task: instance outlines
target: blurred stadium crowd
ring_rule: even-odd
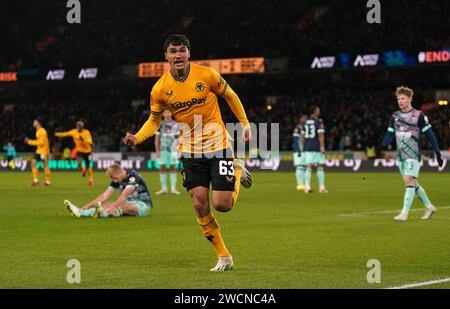
[[[0,37],[4,38],[0,50],[0,69],[8,71],[37,67],[58,68],[102,67],[112,71],[116,66],[147,61],[162,61],[162,43],[169,33],[186,33],[191,39],[193,59],[263,56],[268,57],[288,57],[293,68],[307,57],[339,53],[343,51],[361,53],[400,49],[416,51],[450,46],[450,2],[445,0],[407,0],[383,1],[382,24],[372,26],[365,22],[366,1],[352,0],[325,0],[243,1],[233,0],[221,1],[219,5],[209,5],[201,0],[182,2],[174,0],[154,1],[136,0],[123,5],[123,1],[82,1],[82,24],[70,27],[65,20],[67,11],[65,5],[57,6],[49,0],[27,2],[19,1],[7,4],[8,13],[0,20]],[[308,87],[296,93],[271,89],[264,92],[254,92],[251,85],[239,85],[238,93],[246,107],[251,122],[280,122],[280,147],[284,150],[292,149],[291,135],[299,114],[305,113],[311,104],[319,104],[327,128],[326,145],[328,150],[361,149],[378,144],[386,129],[390,115],[396,106],[391,87],[376,90]],[[50,132],[72,128],[76,120],[83,119],[94,136],[95,150],[117,151],[124,149],[120,141],[126,131],[135,131],[147,118],[149,88],[132,95],[109,89],[101,95],[91,96],[89,87],[82,93],[59,97],[55,94],[38,97],[18,94],[15,100],[0,101],[0,141],[12,140],[19,152],[29,150],[23,143],[24,138],[33,134],[31,122],[36,115],[45,115],[45,125]],[[427,111],[441,147],[446,150],[450,145],[449,108],[444,110],[432,109]],[[422,95],[414,106],[419,109],[422,103],[434,101],[431,84],[415,90]],[[229,112],[225,112],[224,121],[234,121]],[[152,149],[151,142],[140,149]],[[6,11],[6,3],[2,2],[0,8]],[[260,76],[261,84],[266,77]],[[240,8],[230,10],[226,7]]]
[[[246,105],[249,120],[255,123],[280,123],[280,150],[289,150],[292,146],[292,131],[300,115],[307,112],[310,105],[316,104],[321,107],[323,119],[327,128],[326,143],[327,150],[361,150],[378,145],[387,128],[390,116],[396,108],[396,101],[391,91],[356,91],[343,89],[316,91],[270,96],[253,95],[249,96],[244,95],[240,97]],[[93,133],[96,151],[124,151],[128,149],[120,142],[126,131],[135,131],[147,120],[149,110],[147,100],[127,98],[113,92],[103,98],[93,98],[89,99],[78,97],[62,100],[50,100],[34,101],[24,100],[10,109],[9,105],[2,105],[0,112],[1,141],[12,140],[19,151],[30,150],[22,141],[27,136],[33,136],[32,119],[37,115],[44,115],[45,126],[50,133],[60,130],[68,130],[74,127],[75,122],[81,118]],[[449,121],[450,117],[449,109],[434,108],[426,111],[442,149],[447,149],[450,145]],[[224,122],[235,122],[234,117],[225,102],[221,102]],[[147,143],[139,147],[140,150],[153,150],[153,143]],[[423,144],[425,149],[432,149],[425,138]],[[65,139],[64,143],[71,142]],[[58,141],[53,137],[53,142]]]

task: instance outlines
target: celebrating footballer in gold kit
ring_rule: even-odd
[[[75,151],[76,149],[78,163],[84,177],[87,171],[88,177],[88,184],[92,186],[94,181],[92,168],[90,167],[90,163],[92,155],[92,147],[93,143],[92,136],[89,130],[85,129],[83,121],[77,121],[76,128],[69,131],[63,132],[56,132],[55,135],[57,137],[72,137],[75,145]],[[85,167],[82,166],[83,159],[85,163]]]
[[[25,143],[32,146],[36,146],[36,152],[32,160],[32,173],[33,177],[32,186],[37,186],[39,183],[39,179],[37,166],[37,162],[42,161],[44,166],[45,180],[44,186],[50,186],[51,180],[50,170],[48,166],[48,163],[50,151],[50,147],[47,132],[42,126],[42,120],[36,118],[33,122],[33,126],[36,130],[36,139],[32,140],[27,138],[25,139]]]
[[[189,63],[190,51],[190,42],[186,36],[174,34],[168,37],[164,44],[165,57],[170,65],[170,71],[165,73],[157,82],[152,89],[150,101],[150,117],[136,135],[127,132],[124,142],[129,145],[139,144],[154,135],[159,127],[164,109],[169,109],[180,127],[180,150],[182,154],[183,174],[184,179],[183,183],[192,199],[198,223],[204,235],[213,245],[218,256],[218,263],[210,271],[225,271],[233,268],[233,259],[222,238],[219,224],[210,210],[209,197],[209,189],[211,184],[212,192],[212,204],[217,211],[224,212],[230,211],[236,202],[239,193],[240,183],[245,187],[250,187],[252,182],[250,173],[246,169],[242,161],[238,159],[233,159],[229,137],[221,116],[217,96],[224,98],[243,127],[242,138],[244,142],[251,139],[250,125],[241,102],[236,94],[221,76],[212,68]]]

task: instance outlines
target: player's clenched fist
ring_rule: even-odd
[[[133,146],[138,144],[138,140],[137,139],[134,135],[129,132],[127,132],[125,137],[124,137],[123,141],[126,145]]]
[[[250,126],[246,127],[243,127],[242,135],[241,137],[243,142],[247,142],[252,140],[252,135]]]

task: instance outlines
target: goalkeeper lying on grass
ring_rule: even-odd
[[[98,218],[119,217],[124,215],[135,216],[144,216],[149,214],[150,210],[153,206],[148,188],[143,179],[136,171],[123,169],[120,165],[115,163],[108,168],[106,174],[113,180],[107,190],[81,208],[76,207],[74,204],[67,200],[64,201],[64,205],[76,218],[85,217]],[[115,202],[109,203],[105,203],[114,193],[117,189],[122,193]]]

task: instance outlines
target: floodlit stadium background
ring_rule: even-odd
[[[385,287],[449,276],[448,255],[439,241],[448,241],[448,203],[449,163],[438,170],[429,142],[423,137],[423,180],[436,204],[443,207],[441,218],[424,227],[416,220],[406,227],[392,226],[392,217],[400,208],[403,189],[394,158],[394,145],[381,153],[374,153],[386,130],[390,116],[397,108],[394,92],[397,86],[405,85],[414,89],[414,107],[426,112],[444,156],[449,161],[450,126],[450,2],[445,0],[412,0],[382,1],[381,24],[368,24],[366,1],[346,0],[220,1],[220,5],[203,0],[187,1],[81,1],[81,24],[67,24],[66,1],[18,1],[0,3],[0,65],[0,143],[12,141],[18,153],[15,172],[10,172],[5,152],[0,153],[0,212],[7,235],[2,240],[0,287],[66,287],[64,263],[75,254],[85,260],[93,278],[86,278],[86,287],[229,288],[372,287],[365,282],[366,261],[371,258],[384,258],[386,265]],[[188,271],[201,272],[211,257],[203,255],[209,249],[196,228],[188,197],[155,198],[155,213],[147,220],[91,223],[71,221],[60,203],[67,197],[85,201],[108,184],[103,171],[113,161],[142,172],[154,192],[158,186],[153,139],[131,149],[121,142],[126,131],[136,132],[148,117],[150,89],[165,69],[162,42],[171,33],[184,33],[191,39],[191,59],[216,68],[241,98],[252,123],[279,123],[280,156],[267,159],[255,158],[245,161],[255,177],[255,191],[242,192],[238,206],[230,217],[222,216],[225,236],[236,250],[237,265],[248,276],[219,283]],[[323,198],[316,194],[308,200],[302,192],[296,192],[292,152],[292,133],[299,116],[313,104],[319,105],[326,128],[327,184],[331,194]],[[62,160],[63,148],[74,147],[70,139],[58,140],[52,132],[71,129],[79,118],[93,134],[96,186],[89,189],[80,178],[75,160]],[[58,172],[49,191],[33,191],[28,186],[31,179],[30,164],[34,149],[22,141],[34,135],[32,121],[37,115],[45,118],[44,126],[51,137],[51,169]],[[142,246],[129,244],[118,249],[112,244],[93,246],[91,237],[118,236],[134,237],[138,234]],[[144,258],[154,259],[150,268],[124,269],[103,257],[130,253],[131,261],[138,263]],[[189,244],[184,249],[193,260],[177,260],[176,247],[178,243]],[[237,122],[226,103],[220,101],[224,122]],[[398,243],[421,242],[405,251]],[[273,241],[266,256],[262,251],[267,245],[262,240]],[[254,261],[262,267],[254,272],[249,261]],[[370,242],[385,248],[379,251],[369,247]],[[244,221],[255,229],[249,236]],[[13,265],[6,261],[18,257],[20,261]],[[195,264],[194,259],[203,259],[201,265]],[[280,260],[293,267],[287,270]],[[36,268],[46,270],[43,276]],[[167,242],[175,247],[167,250]],[[65,249],[70,245],[76,252]]]

